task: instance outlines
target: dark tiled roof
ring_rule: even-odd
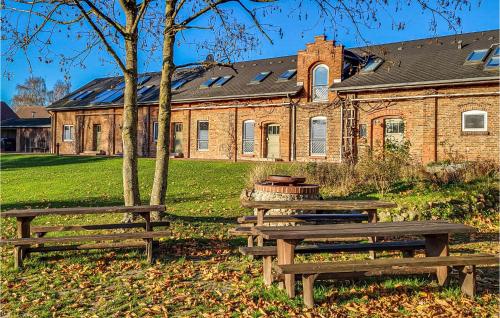
[[[358,73],[343,81],[332,85],[332,89],[341,91],[366,89],[372,87],[398,87],[410,85],[419,86],[432,83],[447,82],[477,81],[483,79],[498,80],[499,76],[498,69],[494,71],[484,70],[484,64],[464,65],[465,60],[473,50],[490,48],[493,44],[499,43],[499,29],[490,31],[478,32],[433,38],[386,44],[371,47],[353,48],[348,50],[361,56],[365,56],[371,53],[384,59],[384,63],[372,73]],[[460,39],[462,48],[458,48]]]
[[[174,79],[188,77],[189,81],[177,90],[173,91],[173,101],[178,103],[183,102],[245,98],[272,96],[278,96],[295,95],[302,90],[302,86],[297,86],[296,76],[287,81],[277,81],[278,76],[287,70],[296,68],[296,56],[287,56],[274,58],[234,63],[233,68],[216,66],[206,69],[201,67],[181,70],[176,72]],[[111,88],[122,81],[122,77],[113,77],[94,80],[68,96],[52,104],[49,109],[65,108],[100,107],[107,107],[114,104],[123,105],[123,99],[119,99],[110,104],[91,104],[98,92]],[[161,73],[146,73],[153,77],[143,85],[154,85],[153,89],[138,99],[140,104],[158,103],[159,86]],[[200,90],[199,86],[211,77],[221,76],[234,75],[227,83],[220,87],[212,87]],[[256,75],[265,71],[273,72],[259,84],[249,84]],[[87,90],[92,90],[95,92],[80,101],[71,101],[71,96]]]
[[[47,110],[47,107],[41,106],[18,106],[20,107],[16,107],[16,114],[21,118],[50,118],[50,115]]]
[[[5,120],[13,118],[18,118],[17,114],[4,102],[0,102],[0,120]]]
[[[14,118],[6,120],[0,122],[1,129],[2,128],[37,128],[50,127],[51,125],[51,119],[49,118]]]
[[[354,61],[359,57],[363,58],[373,54],[383,58],[384,62],[375,72],[366,74],[358,73],[332,86],[333,90],[360,90],[369,87],[401,87],[409,84],[414,86],[432,84],[439,82],[459,82],[471,79],[475,81],[483,79],[498,80],[498,71],[484,71],[483,64],[475,65],[464,65],[465,59],[473,50],[487,48],[499,41],[498,30],[488,31],[386,44],[374,46],[345,49],[345,56]],[[177,71],[173,79],[186,77],[190,79],[185,85],[173,92],[173,103],[273,96],[297,95],[303,88],[298,86],[295,75],[288,81],[277,81],[278,76],[285,71],[297,67],[297,56],[280,57],[235,63],[233,67],[191,68]],[[120,106],[124,103],[122,97],[112,103],[93,104],[92,102],[98,93],[113,87],[122,81],[122,77],[110,77],[93,80],[73,93],[49,106],[48,109],[72,109]],[[138,99],[139,104],[156,104],[158,100],[160,72],[146,74],[153,76],[145,85],[155,85],[152,89]],[[201,84],[211,77],[233,75],[231,79],[221,87],[199,88]],[[271,70],[272,74],[259,84],[253,85],[249,83],[258,73]],[[78,101],[70,100],[73,95],[92,89],[93,93]],[[462,49],[458,49],[458,40],[462,40]]]

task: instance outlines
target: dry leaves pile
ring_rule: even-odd
[[[461,296],[456,283],[452,287],[440,289],[433,280],[426,278],[410,279],[400,278],[353,283],[349,282],[327,282],[319,284],[316,289],[318,305],[309,311],[302,306],[300,298],[289,300],[277,287],[265,288],[262,284],[259,259],[253,261],[237,254],[237,244],[245,243],[225,236],[228,226],[216,226],[206,230],[205,239],[200,239],[191,232],[192,227],[176,224],[176,234],[160,244],[157,262],[152,266],[146,265],[142,251],[104,252],[73,252],[53,254],[46,256],[35,255],[27,261],[28,268],[19,274],[12,270],[12,250],[1,249],[1,316],[50,317],[389,317],[496,317],[499,301],[498,292],[498,270],[480,269],[478,282],[479,296],[473,300]],[[456,245],[455,250],[470,248],[498,252],[496,241],[489,241],[479,237],[475,243]]]

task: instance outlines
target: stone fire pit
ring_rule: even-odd
[[[319,190],[319,185],[311,184],[304,183],[306,179],[301,177],[281,176],[269,176],[267,180],[260,182],[254,184],[254,189],[250,195],[251,199],[257,201],[292,201],[315,200],[320,199]],[[267,212],[267,215],[284,215],[303,214],[304,211],[287,209],[272,209]],[[312,213],[309,210],[308,213]]]

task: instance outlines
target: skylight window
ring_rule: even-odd
[[[186,79],[177,79],[179,80],[174,80],[171,85],[171,89],[174,90],[176,90],[183,86],[183,85],[188,82],[187,81]]]
[[[264,71],[266,72],[261,72],[255,76],[255,77],[251,82],[250,80],[250,84],[257,84],[261,82],[267,78],[271,73],[270,71]]]
[[[466,62],[473,63],[478,63],[482,62],[487,55],[489,50],[490,49],[483,49],[479,50],[475,50],[469,54],[469,55],[466,60]]]
[[[383,59],[379,58],[370,58],[366,64],[362,69],[361,72],[364,73],[374,72],[383,62]]]
[[[296,73],[297,72],[296,69],[291,69],[286,71],[279,76],[278,81],[285,81],[291,79]]]
[[[151,79],[151,76],[149,75],[142,75],[138,77],[137,81],[137,85],[141,85],[145,83]]]
[[[225,75],[227,76],[220,77],[213,85],[216,87],[220,87],[222,86],[230,80],[233,76],[231,75]]]
[[[487,61],[485,65],[485,69],[498,69],[498,68],[500,64],[500,49],[498,45],[497,45],[493,51],[493,52],[490,57]]]
[[[89,95],[93,93],[93,91],[91,90],[87,91],[83,91],[76,94],[72,97],[71,96],[71,100],[82,100],[89,96]]]
[[[119,99],[123,96],[123,90],[119,89],[109,89],[105,91],[104,91],[97,95],[95,99],[91,102],[92,104],[99,103],[110,103],[115,101]]]
[[[137,84],[138,86],[142,85],[148,81],[153,77],[149,75],[140,75],[137,80]],[[115,85],[114,89],[124,89],[125,85],[125,81],[121,81],[121,82],[116,85]]]
[[[151,91],[151,90],[154,86],[152,85],[150,86],[144,86],[139,89],[138,88],[137,94],[142,96],[143,95],[144,95],[150,91]]]
[[[200,88],[208,88],[214,84],[220,77],[211,77],[202,84],[201,83]]]
[[[125,85],[125,81],[121,81],[121,82],[116,85],[115,85],[114,89],[118,90],[120,89],[124,89]]]

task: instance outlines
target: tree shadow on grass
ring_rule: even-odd
[[[42,167],[57,166],[71,164],[94,163],[106,160],[112,159],[115,157],[87,156],[65,156],[43,155],[36,156],[28,155],[19,155],[14,158],[5,157],[2,161],[2,170],[11,170],[36,167],[38,168]]]

